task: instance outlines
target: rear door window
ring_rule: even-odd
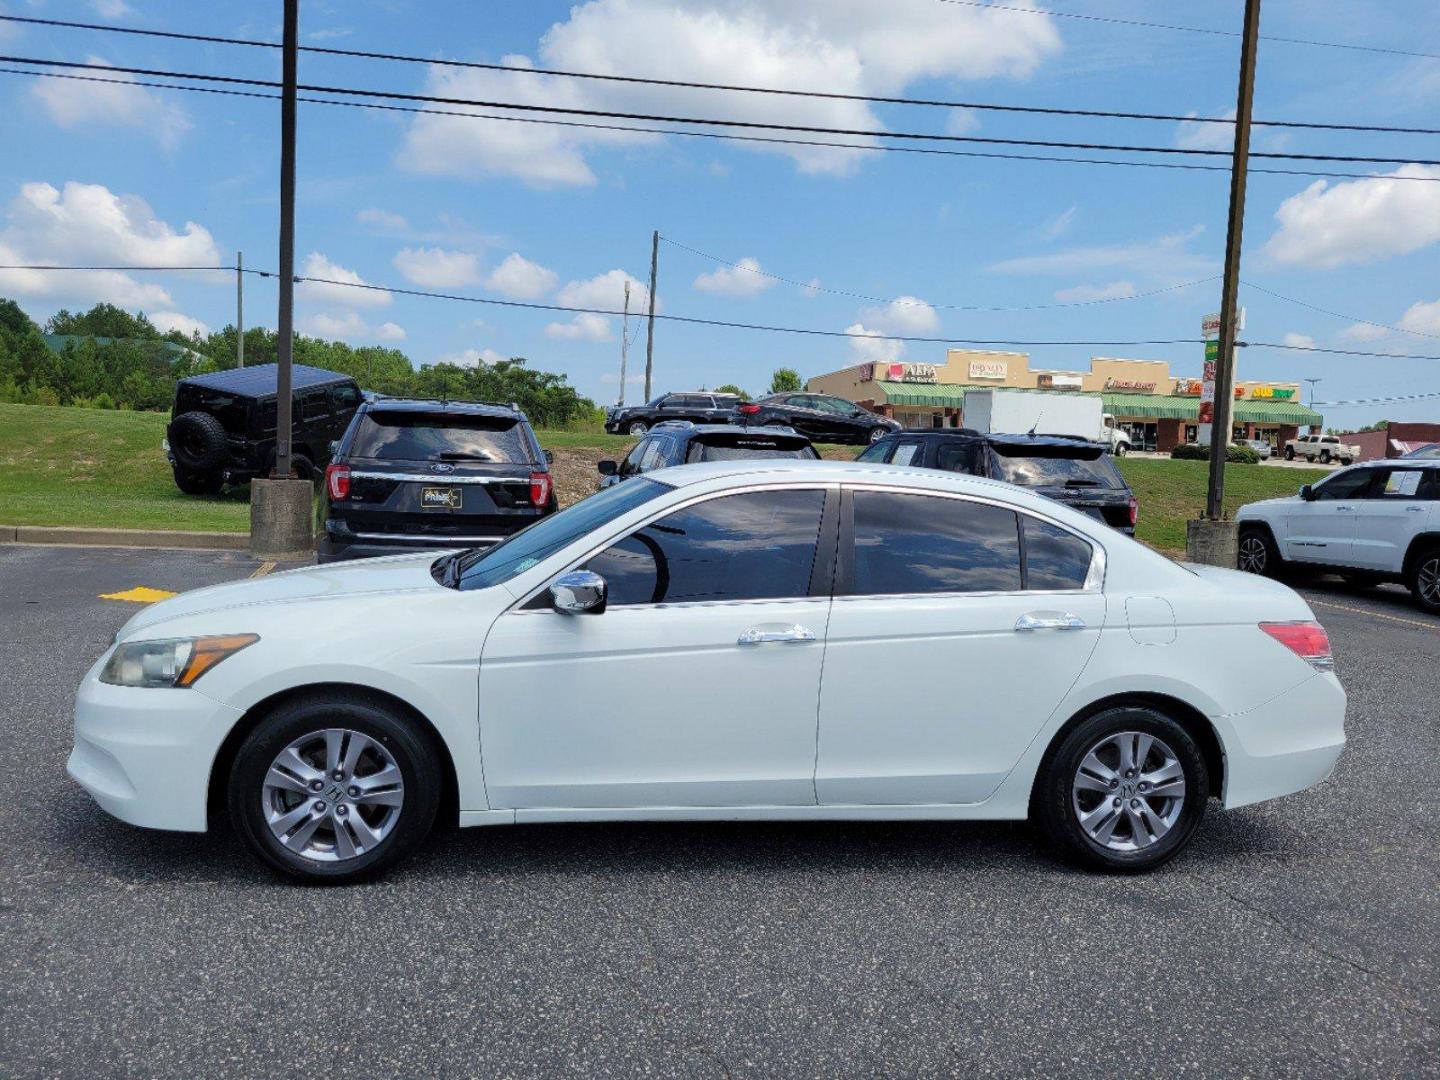
[[[1025,588],[1032,590],[1078,590],[1084,588],[1094,554],[1091,544],[1077,535],[1028,515],[1021,515],[1025,544]]]
[[[1391,469],[1384,474],[1383,479],[1377,478],[1373,485],[1369,490],[1367,497],[1393,501],[1414,501],[1420,498],[1419,491],[1423,475],[1422,470],[1410,469]]]
[[[437,413],[402,410],[373,410],[363,415],[357,427],[350,450],[352,456],[382,460],[431,461],[435,460],[470,461],[485,463],[529,463],[530,453],[518,421],[512,417]]]
[[[979,474],[978,455],[979,446],[977,442],[943,442],[937,449],[935,467],[947,471],[968,474]]]
[[[859,490],[852,493],[853,519],[853,549],[850,593],[862,596],[968,592],[1019,591],[1022,586],[1019,525],[1015,511],[974,501],[916,494]]]

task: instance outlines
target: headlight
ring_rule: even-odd
[[[118,686],[152,688],[163,687],[182,688],[191,686],[199,677],[225,659],[259,640],[257,635],[245,634],[132,642],[118,645],[101,673],[99,681]]]

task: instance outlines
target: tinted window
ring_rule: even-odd
[[[348,384],[342,384],[331,388],[331,395],[332,401],[337,411],[344,411],[357,408],[359,400],[359,391],[356,386]]]
[[[1313,489],[1319,500],[1335,500],[1359,498],[1370,485],[1374,476],[1374,471],[1370,469],[1357,469],[1336,473]]]
[[[936,468],[943,470],[969,474],[977,471],[977,456],[978,444],[963,442],[945,442],[937,449],[936,460]]]
[[[567,545],[633,509],[673,489],[666,485],[643,477],[607,488],[555,514],[541,518],[493,547],[471,551],[461,556],[459,586],[461,590],[481,589],[504,582],[529,569]]]
[[[1418,495],[1421,500],[1440,501],[1440,469],[1425,470],[1425,476],[1421,483]]]
[[[887,461],[889,455],[895,444],[887,441],[883,441],[871,445],[857,457],[856,461],[871,462],[882,462]]]
[[[373,410],[363,415],[356,429],[349,453],[357,457],[399,460],[470,460],[505,463],[530,462],[530,454],[518,423],[513,418],[400,411]]]
[[[1063,448],[1055,448],[1061,452],[1044,452],[1046,448],[1012,447],[995,445],[993,477],[1019,486],[1034,487],[1052,486],[1073,487],[1124,488],[1124,484],[1111,460],[1102,454],[1091,457],[1076,457],[1073,451],[1066,454]]]
[[[299,418],[308,421],[328,417],[329,409],[326,393],[322,392],[308,394],[299,399]]]
[[[815,408],[814,404],[809,397],[801,395],[796,395],[785,399],[785,404],[792,407],[807,408]]]
[[[819,455],[808,443],[801,439],[727,434],[723,435],[710,435],[690,440],[685,460],[689,463],[743,459],[817,459]]]
[[[604,577],[609,585],[608,602],[612,605],[795,598],[808,595],[824,496],[818,489],[756,492],[719,497],[674,513],[648,525],[591,559],[587,567]]]
[[[651,440],[643,438],[630,452],[622,462],[619,471],[620,475],[629,475],[639,471],[639,464],[647,451]]]
[[[903,466],[912,464],[915,460],[920,449],[918,444],[911,442],[898,445],[891,459],[890,463]]]
[[[1026,588],[1036,590],[1082,589],[1087,578],[1093,554],[1091,545],[1076,535],[1027,515],[1022,515],[1025,543]]]
[[[996,591],[1018,591],[1021,587],[1020,557],[1017,516],[1013,511],[960,499],[882,492],[856,491],[853,495],[854,539],[853,594],[864,595]]]
[[[664,467],[668,462],[669,451],[672,443],[671,439],[655,437],[650,440],[639,462],[639,471],[644,472]]]

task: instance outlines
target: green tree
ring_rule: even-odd
[[[735,384],[729,383],[715,387],[715,393],[731,394],[735,395],[746,401],[750,400],[750,395]]]
[[[803,389],[803,383],[797,371],[793,368],[783,367],[775,370],[772,376],[769,393],[773,394],[799,391]]]
[[[141,311],[133,316],[122,309],[107,303],[99,303],[83,314],[73,314],[63,308],[52,316],[46,325],[46,332],[51,334],[95,336],[122,339],[143,339],[158,340],[162,335]]]

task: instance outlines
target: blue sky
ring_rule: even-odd
[[[651,230],[697,250],[817,288],[785,284],[662,243],[657,297],[663,313],[851,332],[852,338],[804,337],[660,322],[656,339],[656,390],[733,382],[760,391],[780,364],[813,376],[867,358],[939,362],[944,345],[893,342],[886,334],[997,339],[1110,340],[1196,338],[1200,316],[1218,308],[1219,280],[1116,302],[1025,311],[965,311],[963,307],[1023,307],[1147,293],[1220,274],[1228,185],[1227,174],[835,151],[300,105],[297,265],[300,273],[484,297],[618,309],[627,274],[637,310],[643,303]],[[304,43],[458,59],[859,93],[1217,116],[1233,108],[1239,40],[925,0],[593,0],[589,3],[301,0]],[[4,75],[0,199],[0,262],[229,263],[240,248],[248,264],[272,270],[277,260],[278,102]],[[1341,319],[1243,289],[1249,339],[1440,356],[1440,183],[1251,175],[1243,279],[1350,317]],[[301,54],[300,81],[590,108],[1003,137],[1224,147],[1225,127],[926,109],[627,86]],[[616,399],[620,321],[311,286],[298,290],[297,324],[308,333],[401,347],[418,362],[524,355],[602,402]],[[1440,114],[1440,60],[1264,42],[1259,55],[1256,117],[1435,127]],[[104,299],[143,309],[164,325],[220,327],[233,320],[233,280],[221,274],[63,275],[0,271],[0,288],[37,318]],[[130,66],[278,78],[274,51],[0,23],[0,52]],[[1429,3],[1266,0],[1262,33],[1440,53],[1440,31]],[[0,13],[279,40],[280,0],[213,5],[155,0],[0,0]],[[1440,361],[1331,356],[1251,349],[1239,361],[1242,379],[1322,379],[1315,397],[1328,401],[1440,391]],[[1260,129],[1254,149],[1440,158],[1434,137]],[[1240,0],[1163,7],[1127,0],[1066,0],[1065,12],[1239,29]],[[1176,374],[1199,374],[1200,346],[1030,348],[1035,366],[1082,369],[1092,354],[1169,359]],[[1440,401],[1325,410],[1330,424],[1440,417]],[[274,283],[247,281],[247,324],[275,324]],[[631,374],[643,367],[644,327],[632,320]],[[1337,171],[1386,174],[1395,166],[1339,166]]]

